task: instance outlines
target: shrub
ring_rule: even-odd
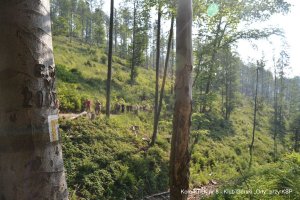
[[[106,64],[107,60],[107,56],[103,55],[102,55],[100,59],[100,61],[102,64]]]
[[[65,82],[71,83],[75,83],[79,82],[80,78],[83,75],[76,69],[71,69],[70,71],[63,65],[57,64],[56,66],[56,70],[57,78],[62,81]]]

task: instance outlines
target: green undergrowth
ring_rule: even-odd
[[[270,163],[258,166],[243,174],[232,182],[224,185],[218,189],[217,194],[215,194],[209,199],[228,200],[253,199],[262,200],[284,200],[288,199],[293,200],[298,200],[300,196],[300,154],[293,152],[288,154],[283,155],[279,161],[275,163]]]
[[[191,181],[192,187],[199,187],[208,183],[213,180],[219,182],[219,184],[225,184],[239,177],[248,170],[250,156],[249,155],[249,147],[252,138],[253,120],[253,105],[247,100],[239,99],[239,104],[232,114],[230,120],[225,120],[222,115],[219,107],[214,108],[211,112],[206,114],[198,113],[194,113],[192,119],[193,118],[191,139],[192,145],[191,168]],[[271,128],[269,124],[270,118],[272,115],[272,109],[265,104],[257,116],[257,125],[255,133],[253,160],[253,168],[255,168],[273,162],[273,138]],[[282,145],[279,141],[278,148],[279,157],[284,151]]]
[[[57,85],[58,95],[60,102],[60,110],[63,112],[79,112],[83,110],[83,103],[87,98],[93,101],[99,100],[103,103],[105,103],[107,70],[107,56],[104,49],[98,47],[85,44],[75,40],[71,42],[66,38],[61,36],[56,36],[53,38],[54,52],[57,74]],[[137,67],[137,77],[135,82],[132,86],[130,83],[130,76],[131,66],[129,62],[113,55],[112,72],[111,95],[112,105],[118,102],[130,105],[136,104],[139,105],[152,105],[152,99],[154,99],[155,77],[155,73],[152,68],[148,69],[140,67]],[[169,80],[166,84],[166,91],[170,91],[170,83]]]
[[[73,121],[60,121],[60,127],[63,141],[65,166],[67,173],[67,179],[70,192],[70,199],[84,199],[88,200],[105,199],[141,199],[147,195],[168,190],[168,170],[170,150],[170,136],[172,132],[172,106],[175,102],[170,94],[171,85],[168,79],[166,87],[166,95],[163,104],[157,142],[154,147],[147,149],[148,143],[152,133],[153,113],[148,111],[135,114],[131,113],[112,115],[109,120],[102,116],[92,121],[86,118],[79,118]],[[238,93],[236,100],[236,106],[231,115],[230,120],[225,120],[222,113],[220,96],[216,95],[210,112],[204,114],[195,112],[192,115],[190,181],[191,188],[200,187],[213,181],[217,183],[220,188],[250,189],[254,191],[258,188],[273,190],[288,188],[298,192],[289,195],[290,199],[296,199],[299,191],[299,154],[285,154],[291,149],[283,148],[282,140],[287,147],[289,139],[278,139],[278,162],[274,163],[273,140],[271,123],[273,114],[272,107],[264,103],[260,104],[257,116],[257,125],[255,136],[252,170],[248,170],[249,160],[249,146],[251,142],[253,121],[253,102]],[[71,43],[64,37],[54,37],[54,49],[57,71],[57,86],[61,112],[79,112],[83,110],[83,103],[87,98],[93,101],[100,100],[104,106],[105,100],[105,95],[107,63],[107,57],[104,50],[75,41]],[[129,82],[130,74],[130,63],[117,57],[113,57],[112,108],[116,102],[128,105],[147,105],[149,109],[153,105],[155,82],[155,74],[153,70],[138,67],[136,83],[131,86]],[[243,199],[251,197],[241,194],[224,194],[220,193],[211,198],[218,199]],[[264,196],[260,195],[251,196],[252,199],[285,199],[283,195],[268,195]],[[131,130],[132,125],[138,127],[137,133]],[[199,105],[195,101],[194,110],[198,110]]]
[[[138,199],[153,193],[167,190],[168,186],[168,170],[169,144],[166,139],[162,137],[163,133],[159,136],[157,145],[147,150],[148,143],[144,139],[148,137],[149,129],[148,124],[143,122],[144,114],[138,115],[126,114],[128,115],[115,115],[109,121],[104,117],[100,117],[92,121],[85,118],[80,118],[74,121],[60,121],[60,128],[62,133],[65,168],[66,168],[68,185],[71,199],[117,199]],[[130,129],[133,125],[138,126],[139,130],[136,134]]]

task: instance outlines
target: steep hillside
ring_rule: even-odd
[[[220,109],[216,107],[214,112],[207,114],[207,115],[195,113],[193,116],[193,129],[192,136],[198,142],[193,146],[192,165],[192,183],[196,185],[206,184],[210,180],[218,180],[227,181],[235,177],[240,175],[241,172],[248,170],[249,158],[249,146],[251,142],[253,121],[253,107],[250,101],[240,97],[237,108],[234,111],[229,122],[223,119]],[[273,142],[270,124],[272,113],[272,109],[265,105],[258,114],[258,121],[255,134],[254,151],[254,169],[256,167],[273,161]],[[283,151],[283,147],[279,142],[278,149],[280,155]]]
[[[82,110],[82,104],[85,99],[99,100],[103,103],[105,103],[107,68],[107,57],[103,49],[81,43],[73,40],[71,44],[68,39],[64,37],[54,37],[54,46],[55,60],[57,69],[58,85],[57,83],[61,110],[64,112],[72,111],[73,112],[78,112]],[[113,57],[113,65],[112,92],[111,97],[113,106],[116,102],[127,104],[151,105],[154,98],[155,81],[155,73],[153,69],[147,69],[139,67],[137,71],[138,75],[136,79],[136,83],[132,87],[129,83],[130,75],[130,65],[128,62],[117,57]],[[170,92],[170,84],[169,81],[166,85],[166,91]]]
[[[167,84],[167,95],[160,124],[157,144],[148,150],[148,142],[152,133],[153,113],[149,110],[136,113],[129,112],[113,114],[109,120],[102,115],[97,116],[95,120],[91,120],[86,117],[79,118],[73,121],[60,120],[60,126],[64,149],[64,158],[70,192],[71,199],[140,199],[150,194],[168,190],[168,164],[172,123],[172,102],[170,92],[170,80]],[[192,117],[191,150],[191,186],[197,188],[212,182],[216,182],[220,188],[256,189],[260,187],[275,190],[291,188],[296,191],[298,186],[293,183],[300,177],[299,162],[299,154],[285,155],[287,151],[279,141],[278,148],[281,162],[273,163],[273,138],[270,123],[273,112],[272,108],[266,104],[261,105],[258,115],[258,121],[254,147],[253,170],[248,171],[249,153],[249,146],[252,136],[253,104],[251,100],[238,94],[236,107],[229,122],[223,119],[221,109],[221,100],[216,100],[211,112],[204,114],[194,113]],[[54,50],[57,67],[58,87],[58,93],[62,112],[81,112],[83,102],[87,98],[105,103],[106,57],[103,50],[76,42],[69,43],[67,39],[62,37],[54,37]],[[154,96],[154,71],[139,67],[137,82],[132,88],[128,83],[130,68],[129,63],[114,56],[113,69],[113,89],[112,93],[113,105],[117,102],[132,105],[137,104],[151,107]],[[244,199],[245,195],[219,193],[214,197],[218,199]],[[271,199],[275,196],[271,194],[267,196],[258,196],[258,199]],[[276,199],[284,199],[285,195],[277,195]],[[293,193],[290,199],[295,199],[297,193]]]

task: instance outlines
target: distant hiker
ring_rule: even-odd
[[[95,114],[98,115],[101,113],[101,109],[102,105],[100,101],[98,100],[97,99],[95,106]]]
[[[119,113],[121,109],[121,105],[118,103],[116,103],[115,106],[115,114],[118,114]]]
[[[91,102],[88,98],[85,102],[85,108],[87,112],[90,112],[91,110]]]
[[[125,111],[125,105],[123,103],[121,106],[121,112],[124,113]]]
[[[140,106],[136,105],[132,107],[132,111],[136,114],[140,113],[139,112],[139,107]]]

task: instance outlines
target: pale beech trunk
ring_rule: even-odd
[[[57,117],[58,107],[57,96],[55,90],[55,69],[53,57],[50,15],[50,5],[49,0],[0,0],[0,37],[0,200],[45,200],[68,199],[68,195],[62,156],[62,150],[60,142],[60,137],[58,133],[58,122]]]
[[[177,7],[176,46],[176,70],[175,93],[175,103],[173,121],[173,132],[171,145],[170,166],[170,200],[180,200],[187,199],[187,191],[189,187],[189,168],[190,154],[188,149],[191,120],[192,106],[192,62],[192,55],[193,51],[192,46],[192,0],[177,0]]]

